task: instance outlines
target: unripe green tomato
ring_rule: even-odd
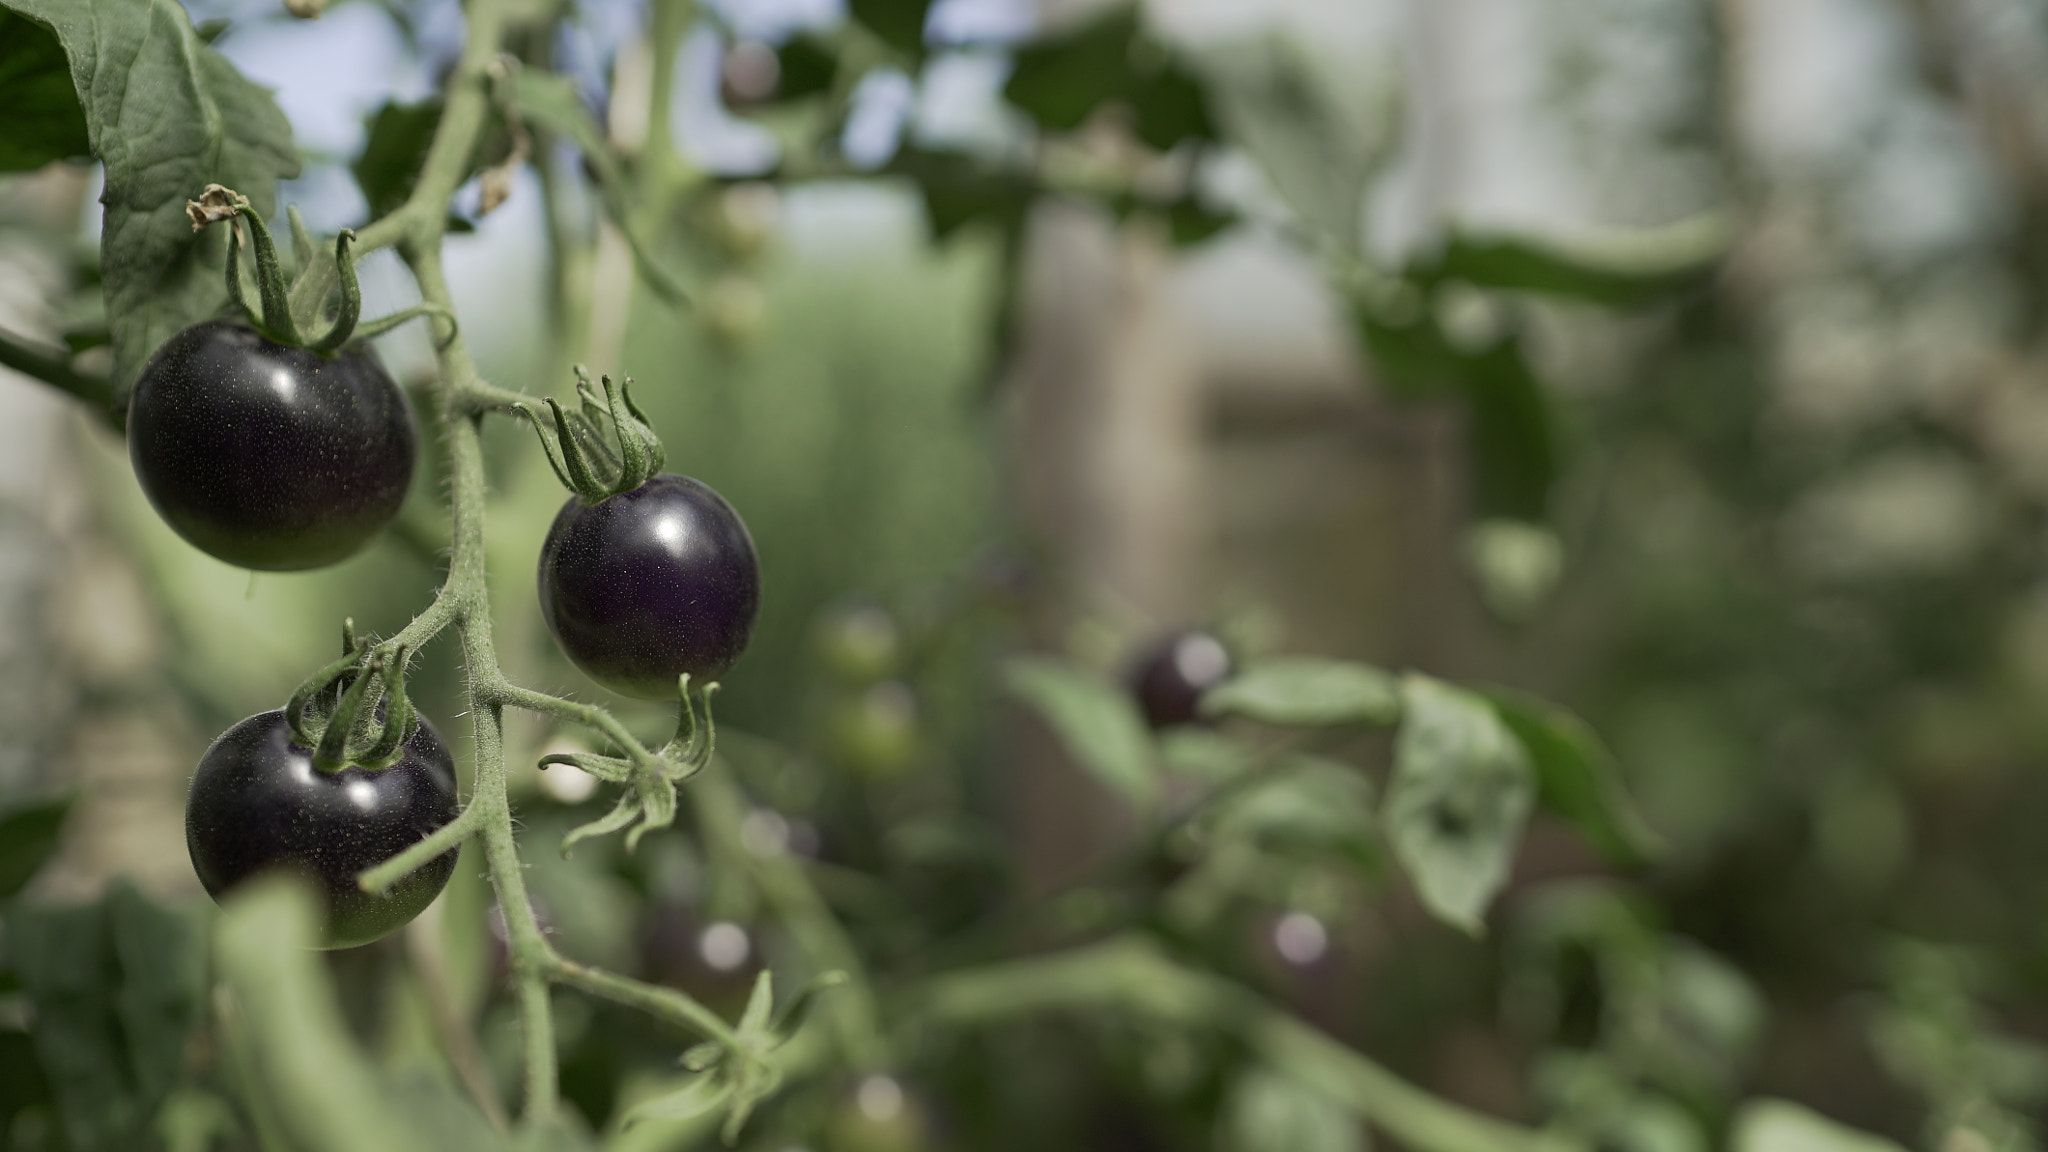
[[[848,684],[867,685],[887,679],[898,671],[904,655],[901,632],[893,616],[886,610],[876,605],[855,603],[829,609],[820,619],[816,629],[818,657],[828,673]]]
[[[706,329],[714,341],[727,348],[738,349],[750,346],[760,337],[768,322],[768,301],[760,287],[750,278],[729,273],[718,278],[702,298],[700,314]]]
[[[910,688],[898,680],[878,683],[835,704],[830,717],[828,733],[833,759],[867,779],[882,780],[898,777],[912,765],[917,751],[918,733],[916,699]]]

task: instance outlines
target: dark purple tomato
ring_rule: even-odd
[[[1127,680],[1148,724],[1155,729],[1197,723],[1201,718],[1198,707],[1203,694],[1229,678],[1233,665],[1227,649],[1214,636],[1202,631],[1184,631],[1168,637],[1146,652],[1135,664]]]
[[[294,869],[313,880],[327,897],[327,945],[346,948],[375,940],[408,922],[439,894],[456,865],[454,849],[402,878],[381,896],[365,893],[356,882],[356,875],[405,849],[457,815],[456,785],[451,754],[431,726],[421,719],[397,763],[375,772],[352,766],[331,774],[313,768],[312,750],[293,742],[285,712],[278,710],[251,716],[219,736],[203,756],[191,782],[186,812],[187,847],[200,881],[217,900],[248,877],[276,868]]]
[[[648,699],[672,698],[685,672],[699,685],[722,676],[746,647],[759,604],[760,576],[755,549],[746,527],[729,504],[708,486],[688,477],[662,473],[633,490],[590,504],[572,496],[557,516],[543,544],[538,567],[538,594],[543,617],[562,650],[592,679],[623,694]]]
[[[213,320],[190,326],[166,340],[144,367],[130,399],[127,436],[135,474],[154,508],[181,537],[218,559],[251,569],[286,571],[328,566],[355,553],[395,517],[409,487],[417,454],[417,433],[406,399],[367,344],[353,345],[332,356],[275,342],[232,320]]]

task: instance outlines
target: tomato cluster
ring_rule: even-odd
[[[406,400],[366,344],[347,345],[332,354],[281,341],[236,320],[213,320],[189,327],[168,340],[148,362],[132,394],[128,425],[130,452],[140,484],[165,521],[185,539],[217,558],[252,569],[297,570],[332,564],[357,552],[395,517],[411,481],[418,439]],[[187,809],[187,848],[204,887],[217,898],[257,873],[286,868],[310,877],[325,897],[327,942],[336,948],[367,943],[409,921],[442,889],[455,864],[452,849],[375,894],[361,890],[356,878],[454,819],[457,809],[453,760],[430,724],[420,720],[386,767],[328,762],[298,737],[285,710],[252,716],[221,735],[205,753],[192,780]],[[583,490],[562,508],[542,548],[537,579],[543,617],[568,658],[599,682],[628,695],[660,699],[723,675],[746,647],[759,601],[759,569],[753,542],[739,516],[714,490],[686,476],[619,472],[612,491]],[[644,458],[659,466],[658,443]]]

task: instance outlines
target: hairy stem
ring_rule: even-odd
[[[729,1024],[691,997],[672,989],[652,985],[556,956],[551,956],[546,972],[552,980],[577,988],[589,994],[644,1011],[700,1033],[706,1037],[728,1045],[736,1043],[736,1034]]]

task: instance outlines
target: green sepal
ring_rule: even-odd
[[[351,229],[342,229],[336,238],[335,257],[341,295],[341,304],[334,323],[327,335],[309,347],[315,353],[330,354],[341,348],[356,331],[361,309],[361,295],[350,247],[356,237]]]

